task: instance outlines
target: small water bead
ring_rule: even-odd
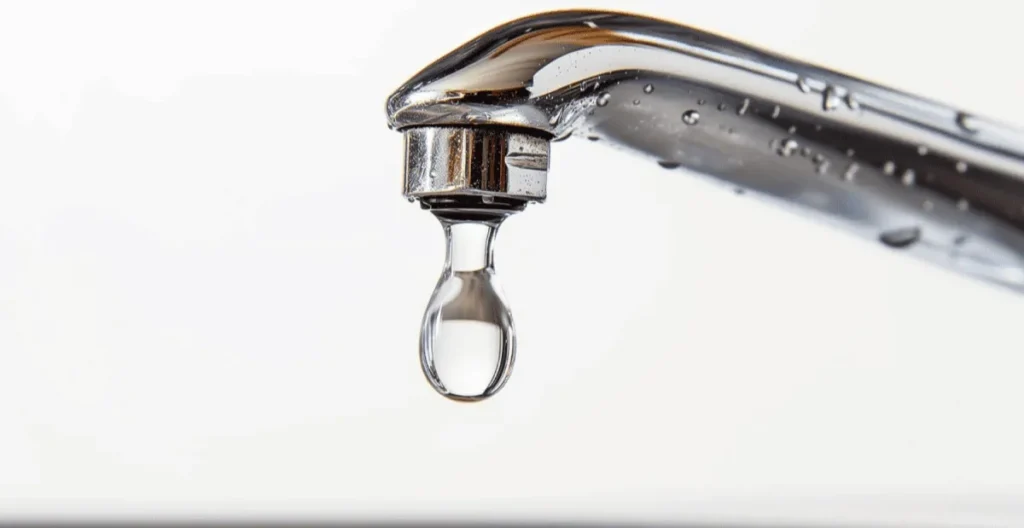
[[[855,111],[860,108],[860,103],[852,93],[847,93],[844,100],[848,108]]]
[[[682,114],[682,120],[685,124],[690,125],[695,125],[699,122],[700,118],[700,114],[695,110],[688,110]]]
[[[611,97],[610,93],[605,92],[600,95],[597,100],[597,105],[600,107],[606,107],[609,102]]]
[[[807,81],[802,77],[798,77],[796,83],[799,90],[804,93],[810,93],[810,87]]]
[[[638,99],[634,99],[632,102],[634,106],[640,105],[641,101]]]
[[[671,161],[662,160],[657,162],[662,168],[669,169],[675,169],[680,167],[681,165],[680,163]]]
[[[721,102],[717,107],[719,111],[724,111],[727,109],[727,105],[725,102]]]
[[[960,112],[956,117],[957,125],[963,130],[971,134],[978,132],[978,128],[977,123],[974,117],[968,114]]]
[[[855,179],[857,171],[859,170],[859,165],[856,163],[852,163],[844,173],[843,176],[844,180],[848,181],[852,181]]]
[[[583,24],[592,29],[594,29],[598,28],[598,25],[594,22],[589,20],[584,22],[585,23]]]
[[[962,199],[958,200],[956,205],[959,210],[962,211],[968,211],[970,207],[968,200],[961,198]]]
[[[854,149],[847,149],[846,154],[847,155],[845,156],[852,157],[856,154],[855,153]]]
[[[825,90],[823,94],[822,106],[824,111],[832,111],[839,107],[840,103],[840,99],[838,94],[836,88],[830,85]]]
[[[771,114],[771,118],[774,119],[778,118],[780,114],[781,110],[780,106],[779,105],[775,105]]]
[[[653,92],[654,90],[654,85],[652,84],[646,84],[643,88],[643,92],[649,94]]]
[[[906,169],[901,178],[903,185],[908,186],[912,186],[915,184],[916,178],[915,172],[911,169]]]
[[[591,141],[598,141],[600,138],[598,136],[594,135],[591,135],[587,136],[587,139]]]
[[[795,134],[797,130],[796,126],[790,126],[788,130],[788,133],[791,134]]]
[[[698,105],[701,106],[705,104],[705,100],[703,99],[698,99],[697,102]]]
[[[968,166],[965,162],[961,161],[957,162],[955,167],[957,172],[962,174],[967,172],[968,168]]]
[[[446,238],[446,262],[424,316],[420,342],[420,360],[424,375],[436,391],[451,399],[461,401],[478,401],[493,395],[503,387],[511,374],[515,356],[515,331],[511,315],[495,276],[492,245],[502,218],[478,222],[458,222],[439,216]]]
[[[818,174],[825,174],[827,171],[830,165],[828,161],[824,159],[817,163],[817,169],[816,169]]]
[[[893,175],[895,172],[895,164],[891,161],[887,161],[883,166],[883,170],[884,174],[889,175]]]
[[[924,156],[928,154],[929,151],[927,147],[923,145],[919,146],[918,145],[917,151],[920,156]]]
[[[745,98],[742,102],[741,106],[737,109],[737,114],[741,116],[745,114],[746,113],[748,109],[750,104],[750,100],[749,98]]]
[[[790,138],[786,138],[779,143],[777,150],[777,152],[780,156],[787,157],[791,156],[799,147],[798,143],[794,140]]]
[[[890,247],[900,249],[909,247],[918,241],[921,236],[921,230],[917,227],[908,227],[895,229],[884,232],[879,236],[879,240],[884,244]]]

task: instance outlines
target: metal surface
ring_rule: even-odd
[[[636,152],[671,169],[683,167],[790,206],[884,244],[961,272],[1024,292],[1024,132],[938,103],[774,54],[695,29],[655,19],[617,13],[576,11],[544,14],[515,21],[481,35],[418,73],[390,97],[387,107],[390,127],[407,132],[407,196],[427,202],[427,195],[445,194],[449,201],[482,194],[522,207],[524,198],[543,198],[542,186],[525,193],[506,184],[491,185],[494,166],[507,166],[513,137],[556,139],[576,135]],[[487,164],[465,162],[468,158],[493,160]],[[503,141],[469,141],[475,135]],[[468,156],[464,144],[481,146]]]

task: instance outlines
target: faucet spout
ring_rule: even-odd
[[[435,211],[455,216],[510,214],[545,199],[550,143],[575,135],[623,148],[670,169],[681,169],[796,209],[872,240],[953,270],[1024,293],[1024,131],[939,103],[795,60],[693,28],[651,18],[612,12],[570,11],[531,16],[497,27],[460,47],[413,76],[387,100],[388,124],[406,136],[405,196]]]

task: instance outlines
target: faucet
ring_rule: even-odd
[[[448,234],[448,262],[424,321],[421,356],[424,372],[436,390],[453,399],[473,401],[495,394],[506,382],[514,359],[514,330],[498,289],[488,285],[493,270],[489,245],[502,218],[545,200],[551,143],[577,136],[629,151],[666,169],[700,175],[750,195],[760,197],[888,247],[980,280],[1024,293],[1024,132],[995,120],[789,58],[684,25],[636,15],[601,11],[562,11],[526,17],[492,29],[434,62],[408,80],[387,101],[388,124],[405,137],[404,195],[436,215]],[[432,345],[441,318],[491,322],[499,327],[493,370],[486,370],[481,388],[459,393],[446,386]],[[462,276],[459,288],[478,292],[468,297],[444,289],[463,272],[457,268],[459,237],[480,239],[478,255],[466,269],[486,272]],[[482,226],[480,234],[464,233],[471,226]]]

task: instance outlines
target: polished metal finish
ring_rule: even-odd
[[[406,132],[406,161],[404,187],[406,196],[413,198],[438,197],[458,194],[485,197],[506,197],[530,201],[543,201],[546,197],[547,170],[550,142],[542,137],[496,128],[449,128],[428,127],[411,129]]]
[[[667,168],[680,167],[777,202],[861,234],[869,239],[961,272],[1024,292],[1024,133],[1012,127],[929,100],[761,50],[699,30],[651,18],[608,12],[574,11],[531,16],[491,30],[459,48],[418,73],[390,97],[387,107],[390,127],[404,131],[407,138],[406,194],[426,204],[441,194],[451,204],[462,205],[461,197],[482,195],[520,209],[527,200],[544,198],[543,184],[522,188],[500,180],[500,170],[526,169],[509,162],[516,136],[533,149],[523,160],[537,176],[546,175],[547,153],[540,145],[574,135],[631,150]]]

